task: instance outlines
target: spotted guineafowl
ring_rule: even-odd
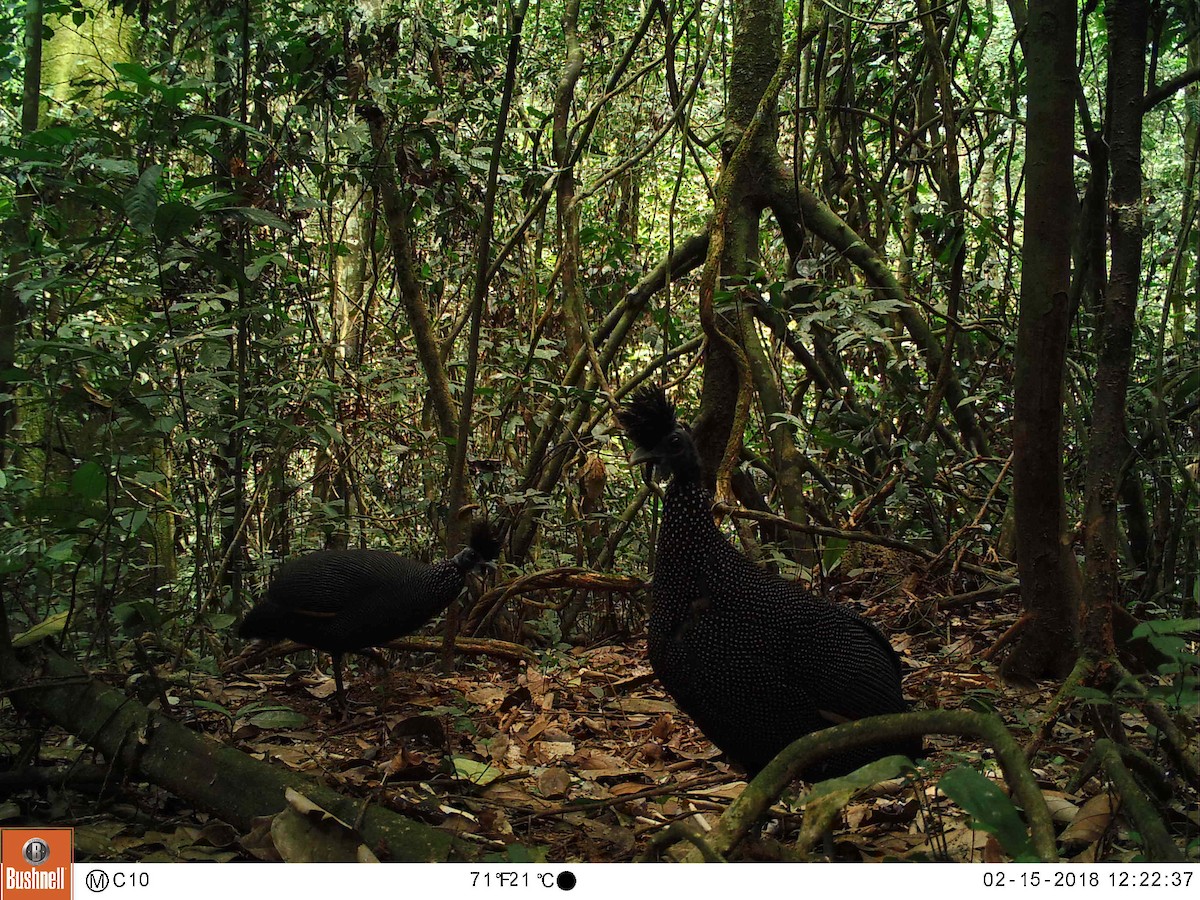
[[[816,597],[750,561],[724,537],[711,516],[712,496],[702,482],[700,458],[690,433],[676,421],[674,409],[660,387],[639,390],[617,416],[637,450],[631,459],[669,476],[659,535],[648,636],[649,657],[655,673],[675,701],[728,757],[754,774],[796,738],[843,721],[905,710],[898,657],[880,631],[852,611]],[[803,776],[811,781],[844,774],[888,754],[919,755],[922,744],[915,740],[848,751],[810,766]]]
[[[241,637],[273,640],[290,639],[331,653],[339,706],[346,706],[342,674],[342,658],[345,653],[375,647],[415,631],[447,608],[464,587],[466,574],[481,568],[493,569],[499,548],[498,541],[486,525],[474,526],[467,546],[452,558],[430,565],[383,550],[337,550],[312,552],[285,563],[276,573],[265,598],[248,613],[238,630]]]

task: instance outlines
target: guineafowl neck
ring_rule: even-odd
[[[667,508],[663,515],[669,515],[669,507],[676,506],[680,512],[684,511],[694,514],[701,510],[711,522],[711,509],[713,501],[712,492],[704,486],[697,470],[695,476],[687,477],[678,475],[671,480],[667,488],[666,495]]]
[[[675,478],[668,487],[664,504],[658,551],[659,568],[666,567],[688,572],[707,564],[707,553],[725,542],[712,518],[711,510],[713,497],[699,479],[685,479]]]
[[[418,609],[426,621],[442,613],[460,593],[465,583],[464,575],[453,560],[446,560],[430,566],[426,589],[408,598],[407,603],[397,604],[396,613],[408,618],[413,616],[413,608]]]

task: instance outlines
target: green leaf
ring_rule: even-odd
[[[453,756],[450,759],[457,776],[474,784],[482,786],[487,784],[496,779],[502,773],[499,769],[490,763],[481,762],[467,757]]]
[[[197,708],[203,709],[219,713],[231,720],[234,718],[233,712],[226,707],[218,703],[204,700],[193,700],[192,705]]]
[[[974,818],[974,827],[995,835],[1003,848],[1016,861],[1034,861],[1038,859],[1024,825],[1013,803],[996,784],[968,766],[959,766],[944,775],[939,782],[938,788]]]
[[[167,242],[176,240],[191,231],[201,218],[202,212],[187,204],[176,201],[170,201],[158,207],[154,220],[154,233],[160,240]]]
[[[76,140],[79,135],[79,131],[69,126],[56,125],[34,132],[27,137],[27,141],[43,146],[65,146]]]
[[[72,476],[72,492],[86,500],[95,500],[104,495],[107,484],[107,475],[100,465],[93,461],[89,461],[80,466]]]
[[[12,639],[12,648],[19,649],[31,645],[61,633],[65,627],[70,611],[63,611],[50,616],[28,630]]]
[[[59,542],[45,551],[44,557],[57,562],[66,562],[74,559],[77,543],[74,537]]]
[[[152,88],[156,84],[145,68],[139,64],[131,62],[117,62],[112,65],[114,70],[125,79],[145,88]]]
[[[227,629],[237,621],[236,615],[225,613],[213,613],[205,616],[205,620],[211,628],[218,631]]]
[[[1146,638],[1159,635],[1178,634],[1200,631],[1200,618],[1193,619],[1170,619],[1158,621],[1148,621],[1140,623],[1131,632],[1132,638]]]
[[[250,724],[263,729],[291,729],[298,728],[308,723],[309,718],[301,713],[287,709],[272,709],[256,714],[250,718]]]
[[[151,165],[143,172],[135,186],[125,195],[124,202],[125,212],[133,228],[141,234],[149,234],[154,224],[157,207],[157,191],[163,168],[158,165]]]
[[[254,225],[269,227],[289,233],[293,231],[292,226],[287,222],[277,215],[266,210],[250,207],[239,206],[226,209],[227,214],[244,219]]]
[[[861,451],[852,442],[825,430],[818,428],[813,428],[810,432],[811,437],[819,444],[828,449],[840,449],[853,454],[861,456]]]
[[[155,604],[148,600],[141,599],[124,603],[120,603],[113,607],[113,615],[122,626],[131,632],[146,627],[156,629],[162,626],[164,620],[162,614]]]
[[[244,132],[252,136],[265,140],[261,131],[248,124],[228,117],[213,115],[196,116],[194,120],[190,120],[192,128],[206,127],[206,122],[230,127]]]
[[[831,572],[838,565],[849,545],[849,541],[842,538],[831,538],[826,541],[825,548],[823,555],[823,566],[827,572]]]

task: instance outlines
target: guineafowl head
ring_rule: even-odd
[[[635,446],[635,451],[631,459],[634,464],[646,464],[646,476],[648,480],[653,476],[653,471],[656,466],[661,474],[680,480],[690,480],[700,477],[700,458],[688,428],[676,420],[674,408],[661,387],[653,386],[638,390],[616,416]]]
[[[452,561],[461,572],[466,573],[478,570],[496,571],[495,560],[499,554],[500,542],[496,534],[487,523],[478,523],[472,526],[467,546],[452,558]]]

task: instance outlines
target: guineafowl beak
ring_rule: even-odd
[[[480,564],[480,568],[484,574],[495,574],[498,570],[498,565],[493,561],[489,560],[485,560]]]
[[[651,484],[654,478],[654,471],[656,464],[656,458],[653,452],[642,448],[637,448],[631,457],[631,464],[636,465],[644,464],[645,467],[643,475],[646,484]]]

